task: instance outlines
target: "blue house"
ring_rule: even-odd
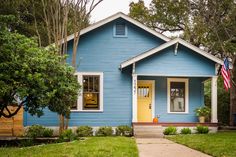
[[[71,118],[69,124],[72,128],[74,126],[87,125],[95,127],[100,126],[111,126],[139,124],[151,124],[154,117],[159,117],[159,124],[165,126],[171,125],[182,126],[192,126],[197,124],[198,120],[194,112],[195,108],[204,105],[204,81],[211,79],[212,81],[211,122],[206,124],[213,125],[217,123],[217,73],[219,66],[223,64],[223,61],[179,38],[171,39],[151,29],[139,22],[122,13],[118,13],[83,29],[80,33],[80,41],[78,46],[77,61],[78,68],[76,74],[78,80],[82,86],[82,90],[79,96],[77,103],[72,109]],[[45,115],[39,118],[31,116],[25,112],[24,117],[24,125],[27,126],[35,124],[39,124],[47,126],[59,126],[58,115],[49,111],[45,111]],[[72,35],[68,37],[68,51],[69,57],[68,62],[71,62],[73,40],[74,36]]]

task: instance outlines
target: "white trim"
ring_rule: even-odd
[[[120,64],[120,67],[121,69],[141,60],[147,57],[159,52],[164,49],[173,45],[177,43],[181,44],[186,47],[192,50],[209,59],[221,65],[223,65],[223,61],[220,59],[201,49],[187,42],[180,38],[176,38],[163,44],[159,46],[141,54],[134,57]]]
[[[119,18],[122,18],[131,23],[152,34],[153,35],[165,41],[169,41],[170,39],[164,35],[154,30],[135,20],[121,12],[119,12],[115,14],[98,22],[95,23],[85,28],[80,31],[80,35],[82,35],[91,31],[108,23]],[[74,38],[74,34],[67,36],[67,41],[69,41],[73,39]],[[63,42],[61,43],[64,43],[64,39]]]
[[[189,113],[189,79],[185,78],[167,78],[167,113],[174,114],[185,114]],[[171,112],[170,109],[170,82],[184,82],[185,84],[185,112]]]
[[[169,74],[163,74],[151,73],[143,74],[141,73],[136,75],[141,76],[155,76],[170,77],[212,77],[216,75],[187,75],[189,74],[185,75],[169,75],[171,74],[167,75]]]
[[[137,85],[139,82],[144,83],[151,83],[152,85],[152,120],[155,116],[155,80],[136,80],[138,81]],[[137,98],[136,99],[137,101]]]
[[[136,74],[132,74],[132,122],[137,122],[137,76]]]
[[[217,80],[218,76],[214,76],[213,78],[212,76],[211,85],[211,111],[212,109],[211,116],[211,122],[214,123],[218,123],[217,114]]]
[[[74,74],[78,76],[78,82],[79,82],[81,86],[83,85],[83,75],[96,75],[100,76],[99,83],[100,83],[99,86],[99,106],[100,104],[99,110],[83,110],[82,106],[83,102],[83,98],[81,93],[79,96],[78,97],[77,106],[77,110],[71,110],[71,112],[103,112],[103,82],[104,84],[103,77],[103,72],[77,72]],[[82,87],[81,88],[81,92],[82,94],[83,92],[83,87]]]

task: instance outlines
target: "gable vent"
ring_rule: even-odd
[[[126,32],[127,34],[126,29],[126,25],[123,23],[117,23],[115,26],[115,34],[114,32],[115,36],[126,36],[127,35]]]

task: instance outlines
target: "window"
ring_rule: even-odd
[[[127,37],[127,27],[125,23],[116,23],[114,27],[114,34],[113,32],[114,37]]]
[[[138,98],[148,98],[150,94],[149,93],[149,86],[138,86],[138,91],[137,92]]]
[[[79,72],[81,73],[77,73],[79,83],[83,86],[82,87],[81,92],[78,98],[77,103],[74,108],[72,108],[73,110],[78,111],[89,111],[87,112],[96,111],[103,111],[103,73],[99,73],[91,72],[83,73]]]
[[[168,98],[167,96],[168,108],[168,113],[188,113],[188,79],[176,78],[168,78],[168,88],[167,92]]]
[[[83,78],[83,110],[99,110],[99,91],[100,93],[99,86],[99,82],[100,76],[96,75],[84,75]]]

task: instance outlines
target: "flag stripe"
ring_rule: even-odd
[[[230,80],[230,76],[229,63],[227,58],[225,58],[224,61],[224,65],[222,66],[221,73],[224,80],[224,86],[226,90],[227,92],[230,87],[231,87]]]

